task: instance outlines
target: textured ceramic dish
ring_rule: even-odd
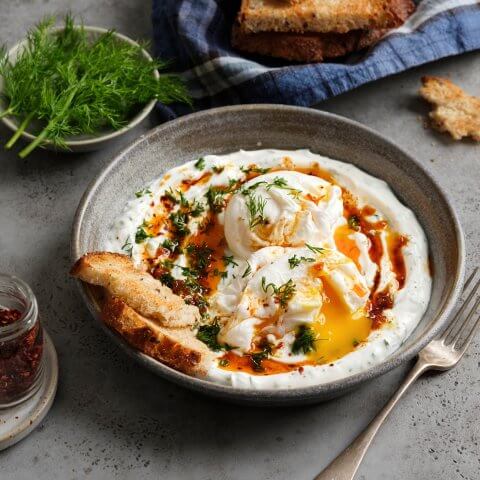
[[[174,166],[210,153],[223,154],[241,149],[275,148],[290,149],[309,148],[314,152],[352,163],[371,174],[387,181],[402,202],[414,211],[428,236],[433,270],[433,291],[428,309],[418,327],[404,345],[384,362],[359,374],[321,385],[289,390],[269,390],[257,391],[237,389],[190,377],[174,370],[133,349],[118,336],[104,327],[105,331],[130,355],[141,364],[161,376],[183,386],[202,393],[239,403],[263,405],[290,405],[312,403],[332,398],[409,360],[445,326],[450,312],[459,294],[464,272],[464,245],[460,224],[444,192],[416,161],[391,142],[369,129],[344,118],[311,109],[273,105],[249,105],[215,109],[181,118],[158,127],[140,138],[116,157],[110,164],[89,186],[79,206],[73,228],[71,249],[72,261],[87,252],[102,248],[107,229],[133,193]],[[81,291],[92,313],[98,318],[98,307],[91,289],[81,284]]]
[[[147,104],[133,117],[129,123],[119,130],[107,130],[96,135],[87,135],[69,138],[65,141],[69,151],[74,153],[79,152],[93,151],[108,145],[120,136],[131,130],[145,120],[156,104],[156,100],[152,100]],[[28,44],[26,39],[17,44],[9,50],[8,55],[10,60],[14,62],[18,53]],[[84,26],[85,32],[93,39],[109,31],[107,29],[96,27]],[[4,116],[1,120],[11,131],[16,132],[18,126],[15,120]],[[139,46],[139,44],[131,39],[121,34],[115,32],[114,35],[117,39],[135,46]],[[25,140],[30,142],[34,140],[36,136],[26,131],[20,136]],[[45,142],[41,147],[50,150],[57,150],[50,142]],[[142,54],[148,61],[154,61],[146,50],[142,49]],[[5,106],[2,99],[0,102],[0,111],[4,110]],[[62,31],[62,27],[52,29],[52,33]],[[0,76],[0,93],[3,88],[3,80]],[[154,74],[156,78],[159,78],[159,72],[155,69]]]

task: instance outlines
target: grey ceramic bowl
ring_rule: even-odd
[[[118,138],[142,123],[148,116],[156,104],[156,100],[154,99],[144,106],[123,128],[116,130],[106,130],[94,135],[87,135],[71,137],[66,139],[67,151],[74,153],[92,151],[102,148],[112,143]],[[8,51],[8,56],[11,62],[15,62],[17,56],[27,45],[26,39],[18,43]],[[107,32],[107,29],[97,27],[83,26],[90,38],[94,39]],[[15,119],[10,117],[4,117],[0,120],[13,132],[17,131],[18,125]],[[115,32],[114,35],[117,39],[135,46],[140,46],[137,42],[121,34]],[[37,137],[26,130],[21,136],[24,140],[31,142]],[[57,150],[51,143],[47,141],[40,147],[49,150]],[[154,61],[146,50],[142,49],[142,54],[148,61]],[[0,111],[5,110],[5,105],[2,99],[0,99]],[[58,32],[62,31],[63,27],[52,28],[52,33]],[[3,88],[3,80],[0,75],[0,93]],[[155,69],[154,76],[159,79],[159,72]]]
[[[400,199],[414,211],[428,235],[433,271],[433,292],[428,309],[418,327],[402,347],[382,363],[361,373],[336,381],[316,386],[287,390],[252,391],[223,386],[182,374],[133,349],[117,335],[104,328],[110,337],[135,360],[157,374],[180,385],[205,394],[240,403],[272,406],[313,403],[337,396],[408,361],[444,327],[460,290],[464,272],[464,244],[460,225],[447,196],[416,160],[385,138],[356,122],[334,115],[311,109],[273,105],[246,105],[216,109],[187,116],[160,126],[140,138],[119,154],[89,186],[80,203],[74,223],[71,247],[72,260],[76,260],[84,253],[102,248],[107,228],[137,190],[172,167],[210,153],[222,154],[243,149],[273,148],[286,149],[308,148],[317,153],[352,163],[371,174],[388,182]],[[81,284],[81,292],[88,306],[99,322],[97,305],[92,290]]]

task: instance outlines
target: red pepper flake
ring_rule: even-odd
[[[43,348],[43,339],[42,330],[38,321],[29,331],[22,333],[14,339],[2,342],[0,336],[0,404],[7,404],[19,399],[31,388],[38,377],[38,373],[41,361]],[[0,328],[14,323],[22,317],[22,312],[15,309],[0,309]]]
[[[16,309],[0,309],[0,326],[4,326],[9,325],[13,323],[18,320],[22,316],[22,312]]]

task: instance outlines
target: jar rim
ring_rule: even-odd
[[[18,332],[22,331],[27,327],[33,326],[36,320],[38,308],[36,297],[31,288],[25,281],[14,275],[0,273],[0,285],[11,285],[16,291],[20,293],[22,301],[26,303],[19,319],[8,325],[0,326],[0,341],[6,341],[15,336]]]

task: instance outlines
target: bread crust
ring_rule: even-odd
[[[424,76],[422,79],[422,86],[420,90],[421,96],[433,105],[434,109],[429,114],[434,128],[442,132],[448,132],[455,140],[459,140],[465,137],[470,137],[476,141],[480,141],[480,98],[474,97],[467,94],[459,87],[449,80],[444,78],[431,76]]]
[[[160,326],[139,314],[119,298],[108,296],[102,307],[102,319],[108,327],[117,332],[132,346],[149,356],[175,369],[187,374],[195,376],[205,376],[214,359],[214,354],[201,342],[197,340],[191,328],[168,329]]]
[[[70,272],[71,275],[90,284],[101,286],[108,290],[111,294],[122,300],[142,315],[154,321],[159,325],[165,327],[180,327],[191,326],[201,318],[197,306],[187,305],[181,297],[173,293],[171,289],[152,277],[151,275],[136,268],[130,258],[125,255],[108,252],[92,252],[83,256],[75,263]]]
[[[399,24],[398,11],[395,6],[395,0],[307,0],[293,2],[282,0],[242,0],[241,8],[239,14],[239,24],[244,31],[250,33],[269,32],[332,32],[343,33],[353,30],[363,30],[391,28]]]
[[[298,62],[320,62],[326,59],[339,57],[368,47],[376,43],[386,31],[380,30],[367,31],[359,30],[351,31],[345,34],[331,33],[308,33],[304,34],[267,32],[251,34],[245,32],[235,25],[232,31],[232,47],[245,52],[273,57]]]

